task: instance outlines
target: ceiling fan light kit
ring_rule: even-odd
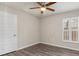
[[[46,11],[46,8],[44,7],[39,8],[42,10],[40,11],[44,11],[42,12]]]
[[[46,2],[37,2],[38,5],[40,5],[40,7],[34,7],[29,9],[40,9],[42,15],[44,12],[44,11],[49,10],[49,11],[53,11],[54,12],[56,10],[48,7],[49,6],[56,3],[57,2],[50,2],[46,4],[44,3]]]

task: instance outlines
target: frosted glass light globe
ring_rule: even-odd
[[[42,6],[41,11],[45,11],[46,9],[47,8],[43,7]]]

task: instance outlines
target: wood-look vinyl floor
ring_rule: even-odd
[[[52,46],[44,44],[40,44],[42,43],[38,44],[37,44],[27,48],[19,50],[15,52],[8,53],[1,56],[79,56],[79,51],[76,51],[63,48]]]

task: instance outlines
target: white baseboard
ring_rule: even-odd
[[[53,46],[64,48],[68,49],[73,50],[79,51],[79,49],[69,47],[58,45],[49,43],[43,42],[41,42],[41,43]]]
[[[19,50],[30,47],[30,46],[38,44],[39,42],[31,44],[18,48],[16,51]]]
[[[53,46],[64,48],[68,49],[73,50],[79,51],[79,49],[69,47],[65,46],[58,45],[49,43],[43,42],[39,42],[35,43],[28,45],[22,47],[17,49],[18,50],[30,47],[30,46],[35,45],[40,43],[47,44]]]

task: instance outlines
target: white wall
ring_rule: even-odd
[[[39,31],[39,20],[36,18],[32,16],[27,14],[21,13],[20,15],[19,13],[18,20],[19,20],[18,23],[18,30],[19,38],[18,36],[19,44],[20,47],[32,45],[38,43],[40,41],[40,37],[39,34],[40,36]],[[20,16],[20,17],[19,18],[19,16]]]
[[[72,49],[79,50],[79,43],[75,43],[63,42],[62,39],[62,21],[64,17],[72,17],[79,16],[79,10],[74,10],[76,11],[72,11],[59,14],[54,15],[47,17],[43,18],[41,21],[41,42],[47,44],[53,45],[66,48]]]
[[[4,5],[0,5],[0,11],[4,11],[7,10],[7,12],[13,13],[17,15],[17,31],[18,35],[17,33],[18,39],[18,48],[22,48],[27,47],[34,44],[38,43],[39,41],[40,34],[39,33],[39,23],[40,23],[38,19],[35,17],[31,15],[26,13],[26,12],[16,9],[9,7],[8,7]]]

